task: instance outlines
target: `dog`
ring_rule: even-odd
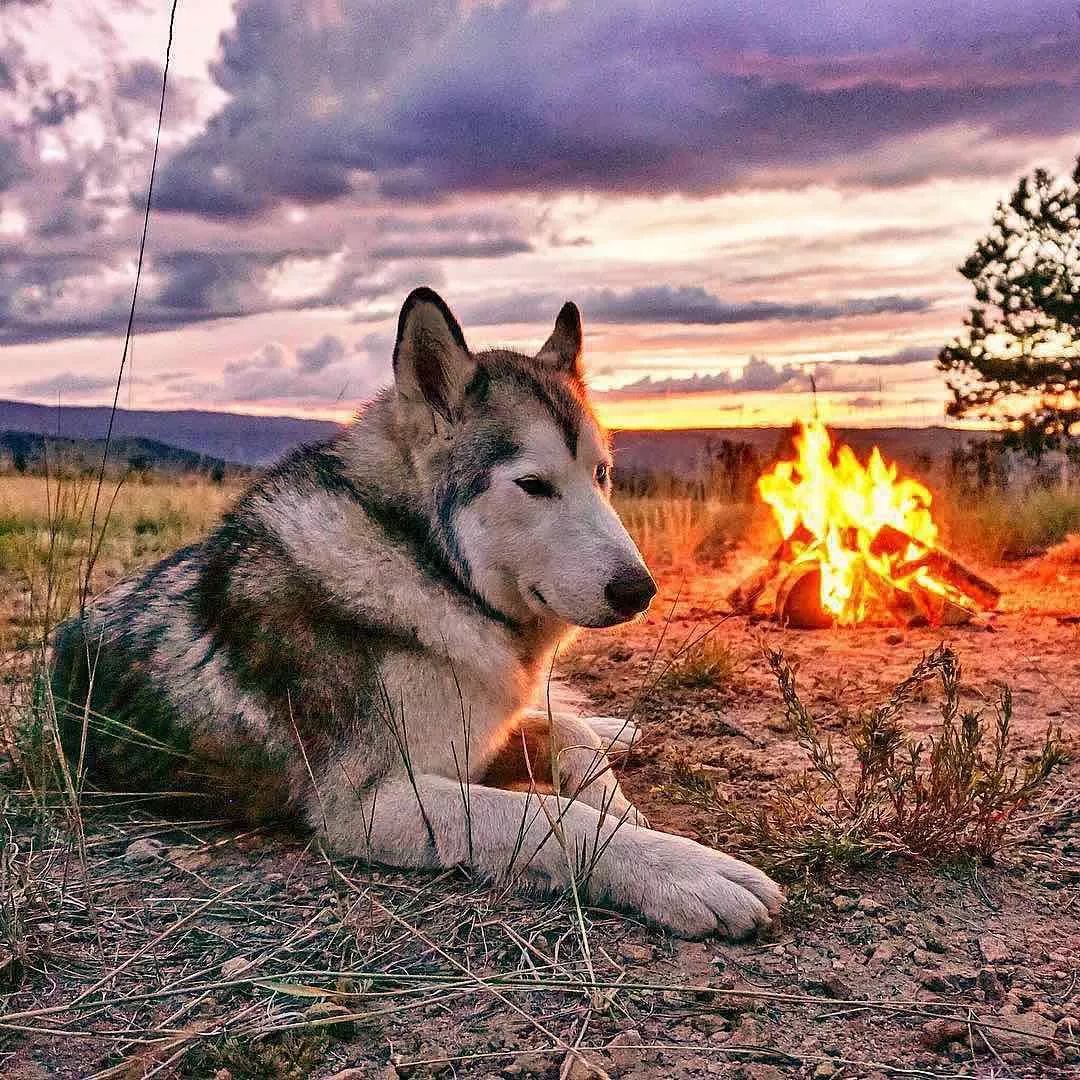
[[[633,911],[681,936],[744,936],[770,923],[783,901],[779,887],[759,869],[682,837],[652,830],[624,795],[608,764],[607,751],[627,747],[635,732],[614,720],[534,707],[557,649],[577,627],[608,627],[644,613],[657,587],[610,502],[612,462],[607,438],[590,408],[583,375],[581,315],[573,303],[563,305],[549,338],[535,357],[504,350],[470,351],[458,322],[438,293],[418,287],[401,307],[393,356],[393,381],[332,441],[298,449],[252,484],[209,536],[101,595],[56,635],[53,689],[71,754],[105,783],[136,783],[166,790],[192,785],[217,793],[232,812],[260,819],[288,812],[307,825],[335,852],[401,868],[469,867],[482,876],[553,894],[577,884],[585,902]]]

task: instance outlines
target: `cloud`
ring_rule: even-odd
[[[230,99],[199,135],[169,159],[160,180],[160,207],[218,218],[256,217],[283,201],[318,203],[345,197],[359,175],[390,199],[428,199],[453,193],[522,191],[713,192],[751,184],[806,184],[830,180],[853,158],[872,184],[904,184],[929,175],[965,175],[984,164],[955,149],[948,159],[919,148],[929,132],[967,132],[974,146],[1003,143],[1010,136],[1060,136],[1080,129],[1080,88],[1069,55],[1077,32],[1062,25],[1059,2],[1034,0],[1021,9],[1006,0],[976,0],[975,7],[941,5],[930,14],[890,3],[887,11],[857,12],[839,0],[818,5],[811,20],[776,0],[754,10],[698,0],[668,6],[624,2],[558,6],[513,0],[499,5],[349,0],[313,11],[304,0],[240,0],[213,76]]]
[[[735,376],[730,372],[703,375],[697,374],[689,377],[656,379],[647,375],[633,382],[609,391],[599,392],[596,396],[609,398],[642,397],[716,392],[721,391],[734,392],[745,391],[756,392],[773,391],[783,388],[808,387],[809,383],[805,372],[797,366],[788,364],[778,368],[758,356],[751,356],[739,374]]]
[[[320,372],[328,366],[341,360],[345,355],[345,348],[340,339],[332,335],[326,335],[310,347],[298,349],[296,354],[298,367],[302,371],[312,373]]]
[[[229,361],[224,365],[223,373],[226,378],[230,378],[263,372],[280,370],[286,366],[288,355],[286,348],[275,342],[269,342],[255,353],[249,356]]]
[[[49,377],[18,384],[13,389],[17,395],[31,397],[56,397],[56,395],[79,397],[115,388],[116,380],[115,376],[99,376],[71,371],[67,371]]]
[[[892,353],[875,355],[863,355],[858,358],[857,363],[870,366],[895,366],[932,361],[936,359],[940,350],[936,347],[909,347]]]
[[[312,249],[285,250],[275,252],[178,250],[151,255],[145,269],[136,318],[137,331],[156,331],[216,319],[232,318],[272,311],[296,311],[348,303],[357,281],[345,269],[342,253]],[[130,263],[126,253],[119,253],[115,261],[75,255],[25,255],[16,253],[0,261],[0,345],[40,342],[69,337],[123,333],[131,298],[133,280],[124,268]]]
[[[0,192],[11,187],[26,174],[26,170],[22,163],[19,146],[17,142],[13,139],[0,136]]]
[[[428,239],[379,246],[372,251],[372,258],[391,260],[419,257],[483,258],[497,258],[532,251],[534,246],[529,241],[513,237],[467,238],[446,240]]]
[[[372,355],[361,348],[350,353],[337,336],[325,335],[316,341],[293,351],[276,342],[268,342],[251,354],[231,359],[224,364],[219,379],[202,379],[175,373],[159,378],[168,394],[184,400],[196,396],[203,401],[222,405],[279,403],[324,408],[369,397],[388,378],[389,357]]]
[[[76,114],[82,106],[73,92],[66,89],[55,89],[47,92],[42,103],[34,106],[32,110],[32,115],[35,122],[44,127],[53,127],[61,125],[68,119]]]
[[[577,299],[585,320],[603,323],[660,323],[722,325],[780,320],[814,321],[889,313],[919,313],[931,307],[926,298],[891,295],[850,298],[828,303],[767,301],[727,302],[699,286],[651,286],[619,291],[605,289],[584,291]],[[557,311],[564,298],[551,292],[504,297],[463,306],[466,322],[482,325],[494,325],[545,320]]]

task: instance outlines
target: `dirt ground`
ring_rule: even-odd
[[[8,1078],[122,1076],[387,1078],[416,1076],[689,1078],[1080,1077],[1080,624],[1080,567],[1046,557],[992,573],[1006,593],[1001,613],[974,626],[946,631],[868,629],[800,632],[731,617],[714,631],[738,658],[736,676],[723,688],[643,690],[674,647],[717,619],[719,600],[734,582],[730,572],[666,579],[646,622],[580,637],[561,666],[595,712],[624,716],[634,703],[644,740],[620,767],[624,787],[657,826],[713,842],[717,831],[707,812],[673,800],[672,775],[702,771],[734,798],[751,799],[803,766],[759,648],[781,645],[796,668],[805,700],[829,728],[882,697],[939,641],[948,638],[961,658],[965,699],[990,699],[1004,680],[1015,694],[1014,742],[1023,752],[1036,752],[1048,721],[1059,724],[1073,757],[1021,820],[1013,846],[996,864],[940,869],[905,861],[877,870],[836,871],[807,885],[795,870],[786,879],[794,900],[769,936],[747,944],[679,942],[626,916],[588,910],[580,925],[571,906],[506,895],[453,872],[442,876],[397,875],[326,859],[301,837],[197,821],[159,820],[133,804],[87,815],[86,866],[47,829],[8,819],[4,920],[19,948],[0,968],[0,991],[11,991],[0,1016],[0,1074]],[[930,730],[935,702],[928,699],[906,717],[913,732]]]

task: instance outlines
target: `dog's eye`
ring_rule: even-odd
[[[609,482],[611,473],[610,467],[607,463],[601,462],[596,466],[595,475],[596,481],[599,485],[604,486]]]
[[[515,484],[531,497],[552,498],[556,496],[556,490],[549,482],[540,477],[533,475],[529,475],[515,479]]]

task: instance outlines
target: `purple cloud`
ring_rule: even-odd
[[[891,295],[849,298],[831,302],[797,302],[757,300],[742,302],[727,302],[699,286],[653,286],[618,291],[609,289],[587,290],[575,297],[586,319],[603,323],[669,323],[691,325],[723,325],[780,320],[816,321],[888,313],[921,313],[931,306],[926,298]],[[483,325],[545,321],[566,298],[553,293],[510,295],[493,300],[464,305],[461,309],[466,322]]]
[[[809,382],[805,373],[798,366],[787,364],[779,368],[756,356],[751,356],[737,377],[729,372],[702,375],[698,374],[689,377],[656,379],[648,375],[621,387],[601,393],[596,396],[612,398],[644,397],[724,391],[733,392],[746,391],[755,392],[772,391],[787,387],[809,388]]]
[[[214,76],[231,99],[201,134],[172,158],[162,176],[159,207],[224,218],[257,216],[283,199],[314,203],[336,199],[350,191],[355,171],[372,175],[384,195],[405,200],[463,192],[591,190],[632,192],[717,191],[745,184],[826,180],[851,156],[877,151],[895,141],[958,125],[1000,139],[1014,135],[1059,135],[1080,130],[1080,89],[1069,56],[1075,53],[1076,29],[1053,0],[1036,0],[1021,7],[999,0],[925,10],[890,2],[859,9],[835,0],[816,6],[813,18],[776,3],[755,12],[696,0],[672,6],[596,2],[553,8],[519,0],[461,10],[445,0],[430,7],[403,2],[343,3],[339,15],[318,17],[300,0],[241,0]],[[898,185],[946,170],[960,175],[978,166],[959,154],[946,165],[911,151],[898,167],[894,154],[867,166],[867,182]]]

